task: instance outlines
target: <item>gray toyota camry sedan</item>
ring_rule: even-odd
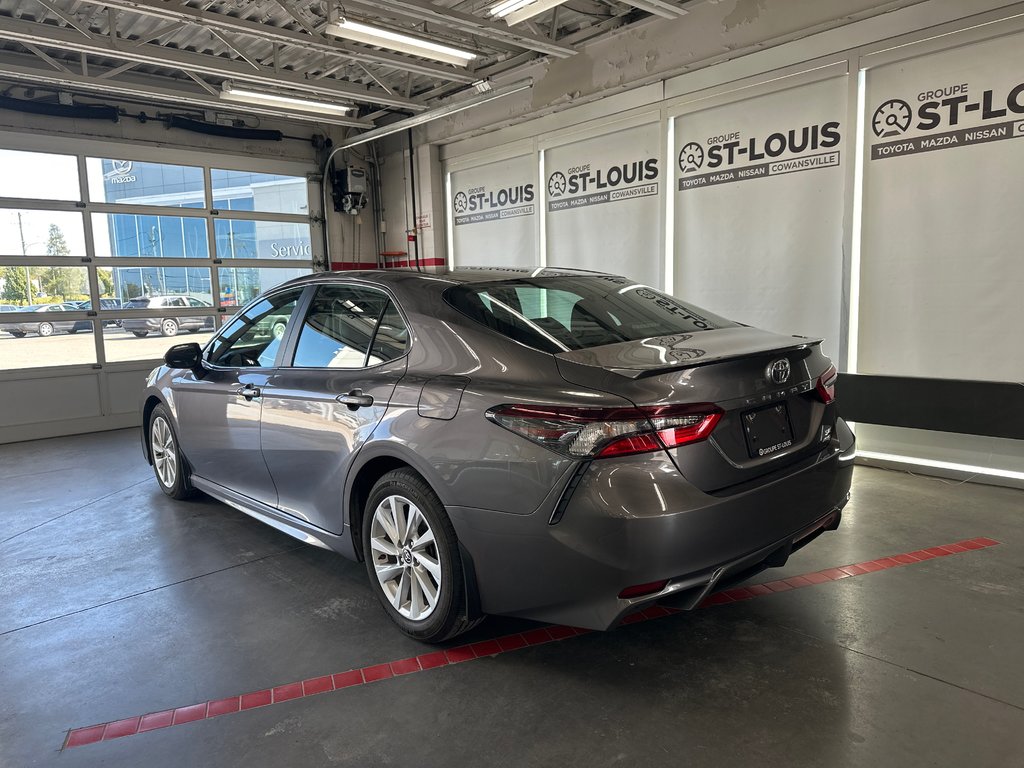
[[[493,613],[606,630],[652,602],[685,609],[768,566],[782,565],[793,551],[839,524],[851,481],[855,437],[836,412],[835,369],[814,338],[781,335],[740,325],[621,276],[560,269],[487,269],[430,274],[389,270],[311,275],[275,288],[244,307],[205,345],[175,345],[149,377],[142,403],[144,450],[163,492],[180,500],[200,490],[292,536],[365,563],[370,586],[401,631],[430,643],[456,636]],[[265,332],[270,320],[284,328],[280,335]]]

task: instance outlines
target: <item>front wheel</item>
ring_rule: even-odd
[[[178,334],[179,327],[178,323],[173,319],[168,318],[162,321],[161,326],[161,335],[165,337],[172,337]]]
[[[53,325],[47,322],[44,322],[39,324],[38,331],[37,330],[39,336],[44,337],[50,337],[54,333],[54,329]]]
[[[467,617],[462,563],[454,530],[439,499],[430,487],[419,475],[409,470],[395,470],[384,475],[375,485],[369,496],[363,517],[363,550],[371,587],[391,619],[407,635],[415,639],[432,643],[444,641],[466,631],[479,622]]]
[[[151,457],[155,474],[161,489],[166,495],[179,500],[191,497],[196,493],[190,481],[190,471],[181,454],[177,439],[172,427],[170,418],[164,406],[158,405],[152,412],[148,428]]]

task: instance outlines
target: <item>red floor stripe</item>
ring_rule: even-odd
[[[77,747],[250,709],[366,684],[479,658],[498,655],[522,648],[561,640],[589,633],[586,629],[552,625],[414,657],[324,676],[231,697],[70,730],[65,740],[64,748]],[[766,583],[737,587],[710,595],[699,607],[723,605],[906,565],[930,559],[968,552],[997,545],[998,541],[984,537],[791,577]],[[655,605],[627,617],[622,624],[633,624],[673,614],[680,610]]]

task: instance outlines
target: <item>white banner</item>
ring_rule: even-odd
[[[664,278],[660,234],[663,222],[659,200],[664,175],[659,157],[660,125],[652,123],[545,150],[547,265],[554,267],[572,267],[619,273],[648,285],[661,288]]]
[[[781,333],[825,337],[824,351],[838,362],[842,287],[842,259],[847,80],[842,76],[680,116],[675,119],[675,267],[674,294],[731,319]]]
[[[1021,256],[1021,219],[1024,203],[1024,36],[1020,33],[867,70],[864,185],[859,324],[858,369],[861,373],[1024,382],[1024,260]]]
[[[451,176],[451,199],[449,203],[451,213],[454,262],[456,266],[534,266],[539,264],[536,248],[537,206],[539,202],[536,190],[536,158],[533,154],[453,172]]]

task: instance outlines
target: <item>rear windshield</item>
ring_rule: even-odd
[[[137,309],[146,308],[150,305],[150,298],[137,298],[129,301],[127,305],[127,308]]]
[[[556,276],[460,285],[447,290],[444,295],[449,304],[472,319],[510,338],[542,351],[556,353],[660,336],[732,327],[738,324],[682,302],[661,292],[614,277]]]

